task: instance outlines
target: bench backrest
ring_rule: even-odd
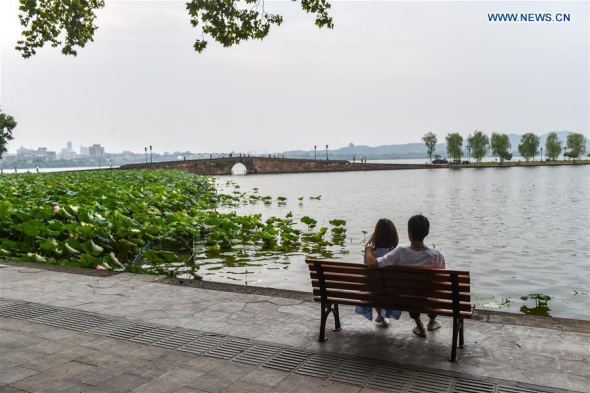
[[[469,317],[473,311],[470,302],[470,282],[469,271],[449,270],[395,266],[379,269],[370,269],[364,264],[339,261],[306,259],[309,266],[313,289],[314,300],[320,302],[377,307],[381,308],[399,310],[419,312],[430,312],[439,315],[459,315],[463,317]]]

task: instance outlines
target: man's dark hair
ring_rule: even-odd
[[[408,222],[408,229],[411,234],[414,241],[423,241],[425,237],[429,234],[429,229],[430,225],[428,220],[424,215],[419,214],[411,217]]]

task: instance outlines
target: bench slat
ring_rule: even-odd
[[[394,308],[399,305],[403,304],[418,308],[425,309],[436,307],[444,309],[452,310],[453,306],[452,300],[446,299],[423,297],[393,296],[395,295],[383,295],[365,292],[349,292],[338,290],[327,290],[326,293],[329,298],[347,299],[354,300],[359,300],[372,303],[373,304],[387,304],[389,308]],[[463,311],[467,311],[470,307],[469,296],[466,296],[467,300],[460,301],[460,309]],[[319,290],[313,290],[314,297],[322,298]]]
[[[343,297],[357,298],[355,294],[359,294],[358,298],[368,298],[372,296],[408,296],[424,298],[434,298],[452,300],[453,298],[453,291],[433,290],[402,288],[387,288],[387,292],[383,292],[381,286],[372,289],[362,290],[343,288],[337,288],[327,285],[326,291],[331,296],[341,295]],[[469,292],[459,292],[459,300],[465,302],[470,302],[471,298]],[[319,296],[322,290],[318,287],[313,287],[313,294]]]
[[[334,303],[345,305],[375,307],[387,309],[394,309],[411,312],[419,312],[423,314],[430,312],[438,315],[453,316],[453,312],[452,309],[448,309],[441,307],[438,308],[434,307],[427,309],[419,307],[411,307],[406,304],[392,304],[388,303],[380,304],[376,304],[372,302],[364,301],[356,299],[345,299],[334,297],[328,297],[327,301]],[[472,315],[474,305],[470,305],[460,312],[461,317],[469,319]],[[314,296],[314,300],[317,302],[321,302],[321,297]]]
[[[410,275],[418,274],[423,277],[429,277],[430,275],[439,276],[449,276],[452,274],[456,274],[460,277],[469,278],[469,272],[463,271],[440,269],[414,267],[400,266],[389,266],[384,268],[370,269],[365,264],[354,264],[334,265],[332,264],[325,266],[321,264],[323,272],[329,272],[355,274],[374,274],[383,272],[389,274],[397,275],[412,274]],[[308,264],[310,272],[316,272],[315,262],[314,264]]]
[[[368,291],[370,292],[380,288],[383,282],[379,279],[375,279],[365,282],[342,281],[329,279],[325,281],[327,288],[343,289],[352,290]],[[394,286],[390,281],[386,280],[385,283],[390,287],[400,288],[421,289],[429,290],[452,291],[452,284],[449,282],[435,282],[437,283],[419,282],[396,281]],[[459,284],[459,292],[470,292],[470,286],[467,284]],[[318,279],[311,280],[312,287],[319,288],[320,284]]]
[[[367,269],[367,265],[360,263],[355,263],[342,261],[326,260],[322,260],[306,259],[306,262],[311,270],[315,268],[314,265],[316,263],[320,263],[324,269],[331,267],[354,268]],[[403,271],[410,272],[415,272],[418,270],[426,272],[444,272],[456,274],[461,275],[469,275],[469,271],[459,270],[443,269],[445,270],[440,269],[406,266],[391,266],[381,269],[372,269],[371,271],[394,269],[403,272]]]
[[[375,279],[381,280],[381,272],[383,272],[384,277],[389,280],[396,281],[446,282],[450,283],[450,275],[444,273],[434,274],[423,275],[421,273],[399,273],[386,270],[388,269],[372,270],[366,269],[364,273],[352,273],[349,271],[333,271],[329,269],[323,271],[324,276],[326,279],[357,282],[366,282]],[[468,276],[459,276],[458,280],[460,284],[470,284],[470,280]],[[310,279],[319,279],[318,275],[315,271],[310,271]]]

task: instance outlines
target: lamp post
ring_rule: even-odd
[[[540,150],[541,154],[541,163],[543,160],[543,149],[541,146]]]
[[[145,158],[146,164],[148,163],[147,148],[147,147],[144,148],[145,152]]]
[[[326,160],[329,160],[328,155],[328,145],[326,145]]]
[[[317,147],[318,146],[314,145],[314,160],[317,160]]]
[[[149,146],[150,152],[150,163],[153,163],[152,149],[152,145]]]

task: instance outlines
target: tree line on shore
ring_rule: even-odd
[[[476,130],[467,137],[465,147],[468,151],[469,157],[475,159],[478,163],[491,150],[493,155],[499,158],[501,164],[512,159],[511,144],[508,134],[492,133],[491,138],[481,131]],[[551,132],[548,136],[545,145],[545,156],[551,160],[557,159],[563,153],[564,157],[577,159],[586,154],[586,139],[584,135],[579,133],[570,133],[567,137],[565,148],[559,139],[557,133]],[[525,133],[521,138],[518,150],[521,156],[528,162],[543,152],[543,147],[540,147],[540,137],[532,133]],[[463,138],[459,133],[448,133],[445,138],[447,145],[447,154],[450,159],[459,163],[464,155]],[[436,150],[437,136],[431,132],[427,132],[422,139],[426,146],[430,162]],[[440,155],[435,155],[435,158],[440,158]]]

